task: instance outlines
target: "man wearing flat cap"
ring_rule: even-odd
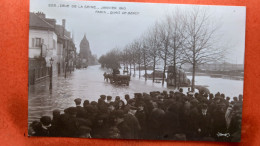
[[[77,113],[76,117],[79,118],[83,118],[85,114],[85,110],[84,109],[81,105],[81,99],[80,98],[76,98],[74,101],[76,105]]]
[[[52,131],[51,122],[51,118],[48,116],[45,116],[41,117],[40,121],[40,125],[39,123],[37,128],[35,128],[35,136],[52,136]]]
[[[79,129],[79,137],[82,138],[91,138],[90,131],[91,133],[91,128],[86,126],[80,126]]]
[[[202,104],[200,108],[201,109],[199,114],[198,121],[198,133],[201,138],[205,137],[209,137],[211,133],[212,124],[212,120],[211,116],[208,111],[208,107],[207,104]]]
[[[77,125],[78,122],[76,117],[77,113],[77,108],[75,107],[70,107],[64,110],[64,114],[62,114],[60,115],[60,119],[61,123],[60,121],[61,132],[60,132],[62,137],[76,137],[77,135],[78,126],[77,128],[78,123]]]
[[[100,95],[100,100],[101,98],[104,102],[106,98],[106,95]]]
[[[138,119],[135,116],[135,115],[137,108],[132,106],[128,106],[126,107],[128,111],[128,112],[124,117],[124,119],[122,123],[118,125],[118,129],[119,129],[121,134],[121,138],[128,139],[137,139],[139,135],[139,132],[141,129]]]
[[[107,96],[107,103],[109,104],[111,102],[112,98],[112,96]]]

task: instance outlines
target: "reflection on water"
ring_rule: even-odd
[[[119,95],[123,99],[125,94],[129,94],[133,98],[133,93],[138,92],[145,92],[149,93],[151,91],[161,91],[165,90],[169,91],[174,89],[166,88],[166,84],[163,88],[160,83],[154,83],[150,80],[145,82],[144,78],[139,79],[138,75],[135,77],[131,77],[130,86],[120,86],[114,85],[104,81],[103,74],[105,71],[100,68],[100,66],[91,66],[86,69],[76,70],[67,76],[66,80],[64,76],[54,77],[53,80],[53,87],[51,95],[49,89],[49,81],[44,81],[33,86],[29,87],[29,115],[28,120],[30,124],[33,120],[38,120],[41,116],[46,115],[51,115],[54,109],[59,109],[63,111],[64,109],[74,105],[73,99],[80,98],[84,100],[88,99],[90,101],[97,101],[101,94],[110,95],[114,98]],[[201,76],[197,76],[196,79],[196,84],[201,85],[208,85],[211,92],[215,93],[218,91],[225,93],[228,96],[237,96],[238,94],[242,94],[243,88],[243,81],[236,81],[224,79],[219,79]],[[185,88],[184,91],[188,91]]]

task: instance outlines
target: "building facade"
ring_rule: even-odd
[[[57,25],[55,19],[46,18],[44,13],[39,12],[37,13],[30,13],[29,36],[29,81],[30,85],[34,84],[39,81],[43,80],[49,77],[50,72],[50,68],[52,65],[52,75],[53,77],[64,74],[66,77],[66,73],[74,70],[76,49],[74,42],[70,36],[70,32],[66,30],[65,25],[65,20],[66,19],[62,20],[62,25]],[[50,61],[51,58],[53,60],[51,65]]]

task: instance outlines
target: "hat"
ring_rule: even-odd
[[[106,99],[106,95],[100,95],[101,99],[105,100]]]
[[[90,104],[95,106],[95,105],[99,104],[95,101],[92,101]]]
[[[118,96],[117,95],[115,99],[116,101],[120,100],[120,97]]]
[[[74,101],[77,105],[80,104],[81,104],[81,99],[80,98],[76,98]]]
[[[49,116],[43,116],[43,118],[42,116],[40,120],[41,122],[44,126],[47,126],[51,124],[51,117]]]
[[[84,105],[88,105],[89,104],[89,100],[84,100],[83,106]]]
[[[107,100],[111,100],[112,98],[112,96],[107,96]]]

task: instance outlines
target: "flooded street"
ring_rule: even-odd
[[[68,75],[68,76],[65,80],[64,76],[54,77],[53,80],[53,85],[52,94],[50,94],[49,87],[49,81],[44,81],[33,86],[29,87],[29,124],[34,120],[38,120],[41,116],[46,115],[52,115],[52,110],[57,109],[63,110],[71,106],[75,106],[74,101],[75,98],[81,98],[82,100],[97,101],[101,94],[110,95],[114,98],[119,95],[123,100],[125,94],[129,94],[133,98],[133,93],[138,92],[145,92],[156,91],[171,90],[164,87],[162,88],[161,84],[153,83],[149,79],[146,83],[142,77],[139,81],[139,77],[132,77],[129,86],[120,86],[112,84],[108,82],[104,81],[103,74],[106,70],[102,70],[99,65],[97,66],[89,66],[87,69],[77,70]]]
[[[154,91],[161,91],[165,90],[169,91],[174,89],[166,88],[166,82],[164,87],[162,87],[161,83],[154,83],[150,80],[145,82],[144,78],[139,79],[137,70],[136,73],[136,77],[131,77],[130,86],[120,86],[112,84],[108,82],[104,81],[103,74],[106,70],[101,69],[99,65],[96,66],[90,66],[86,69],[76,70],[70,74],[68,72],[68,76],[65,80],[64,76],[54,77],[53,80],[53,88],[51,93],[49,87],[49,80],[43,81],[34,85],[29,87],[29,107],[28,111],[29,116],[28,121],[30,123],[35,120],[37,120],[42,116],[47,115],[51,116],[54,109],[59,109],[62,111],[66,108],[71,106],[75,106],[74,101],[75,98],[81,98],[82,100],[97,101],[101,94],[110,95],[114,98],[119,95],[123,100],[125,94],[129,94],[132,99],[135,92],[141,92],[139,93]],[[226,79],[212,78],[205,76],[196,76],[196,85],[207,85],[210,91],[214,93],[218,91],[222,92],[231,97],[236,96],[243,93],[243,81],[230,80]],[[183,89],[186,93],[187,88]],[[187,77],[191,79],[190,75]]]

